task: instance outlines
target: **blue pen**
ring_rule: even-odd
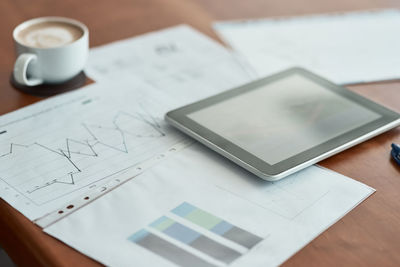
[[[392,143],[392,147],[391,154],[393,158],[399,166],[400,164],[400,146],[396,144]]]

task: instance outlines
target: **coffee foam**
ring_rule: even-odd
[[[36,24],[32,25],[22,30],[18,35],[18,40],[25,45],[34,47],[39,48],[49,48],[62,46],[71,43],[80,38],[83,34],[81,29],[73,25],[68,23],[58,22],[43,22]]]

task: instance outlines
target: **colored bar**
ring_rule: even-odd
[[[190,204],[185,202],[180,205],[171,211],[173,213],[197,225],[223,237],[227,239],[243,246],[249,249],[253,247],[262,240],[262,238],[249,232],[245,230],[235,226],[213,215]]]
[[[151,224],[150,226],[177,240],[206,254],[216,259],[224,262],[229,264],[242,255],[240,253],[201,234],[196,231],[169,218],[163,216]]]
[[[169,227],[170,226],[174,223],[174,221],[164,216],[161,217],[149,225],[154,228],[155,228],[160,231],[162,231]]]
[[[0,130],[0,135],[3,134],[7,133],[7,131],[5,130],[1,131]]]
[[[224,234],[228,231],[232,229],[234,226],[229,223],[227,223],[226,221],[222,221],[216,225],[211,229],[209,230],[219,235],[223,235]]]
[[[143,229],[142,229],[131,236],[127,239],[146,249],[180,266],[206,267],[214,267],[216,266],[194,255],[171,243]]]
[[[233,228],[222,235],[224,237],[227,239],[239,244],[249,249],[250,249],[263,240],[258,236],[248,232],[247,231],[235,226]]]
[[[209,230],[222,221],[223,220],[209,213],[197,208],[194,206],[186,202],[185,202],[176,208],[172,210],[172,214],[173,213],[190,221],[208,230]]]

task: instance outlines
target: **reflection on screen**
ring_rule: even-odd
[[[380,118],[380,115],[367,109],[360,105],[330,91],[308,79],[297,74],[288,77],[266,85],[251,91],[189,114],[188,117],[219,135],[253,154],[271,165],[309,149],[347,132]]]

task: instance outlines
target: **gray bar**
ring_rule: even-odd
[[[222,236],[249,249],[253,247],[261,241],[263,239],[257,236],[238,227],[233,227],[233,228],[229,230],[225,233]]]
[[[140,240],[136,241],[135,243],[178,265],[186,267],[214,267],[216,266],[198,257],[163,239],[151,233],[150,233]]]
[[[242,255],[238,252],[215,241],[207,237],[202,235],[190,244],[191,247],[195,248],[204,253],[216,259],[224,262],[229,264],[230,263]]]

